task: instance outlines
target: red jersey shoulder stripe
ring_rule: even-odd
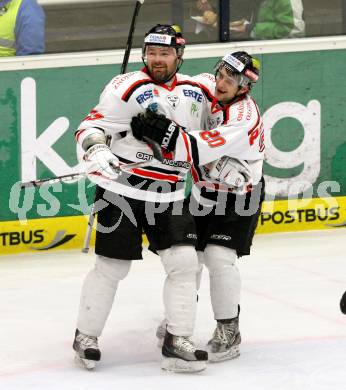
[[[148,79],[140,79],[142,80],[138,80],[131,85],[124,93],[121,98],[123,101],[127,102],[135,91],[142,86],[148,84],[152,84],[153,82],[152,80]]]

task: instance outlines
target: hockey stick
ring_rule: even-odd
[[[121,74],[127,73],[126,72],[133,41],[133,36],[136,24],[137,19],[141,6],[144,2],[144,0],[137,0],[136,3],[132,18],[124,56],[121,68]],[[88,253],[90,244],[91,235],[95,217],[95,204],[98,194],[98,186],[96,189],[94,200],[90,214],[86,233],[84,243],[82,250],[83,253]]]
[[[147,142],[151,148],[152,149],[154,158],[161,162],[161,164],[164,160],[161,147],[157,142],[145,136],[143,136],[143,140]]]
[[[39,187],[45,184],[53,185],[53,184],[67,181],[66,182],[80,178],[86,176],[86,172],[79,172],[81,173],[76,173],[64,175],[53,178],[42,179],[25,182],[21,183],[20,187],[21,189],[33,187]]]
[[[96,174],[97,171],[93,172],[78,172],[55,177],[54,178],[40,179],[21,183],[20,187],[21,189],[33,187],[39,187],[46,184],[52,185],[56,183],[65,182],[81,178],[86,177],[91,174]],[[124,173],[128,173],[131,169],[140,167],[149,163],[149,161],[142,161],[140,162],[126,164],[114,167],[113,168],[116,172],[120,174],[124,172]]]
[[[122,74],[126,73],[126,69],[128,64],[130,53],[132,46],[133,40],[133,36],[136,24],[137,19],[141,6],[144,2],[144,0],[137,0],[136,3],[131,23],[128,37],[124,56],[123,61],[121,68],[121,74]]]
[[[133,41],[133,35],[135,28],[137,17],[142,4],[144,3],[144,0],[138,0],[136,4],[132,19],[128,38],[125,52],[123,62],[121,69],[121,74],[125,74],[126,70]],[[144,140],[149,144],[152,149],[153,153],[155,159],[159,160],[162,163],[164,159],[162,154],[161,147],[156,142],[147,137],[144,137]]]

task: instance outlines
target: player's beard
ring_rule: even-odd
[[[153,67],[151,71],[151,73],[154,79],[159,82],[164,82],[170,79],[171,78],[167,68],[161,68]]]
[[[174,73],[174,71],[169,72],[167,65],[162,65],[158,66],[154,65],[149,68],[150,73],[155,81],[157,81],[161,83],[164,83],[168,81],[173,77]]]

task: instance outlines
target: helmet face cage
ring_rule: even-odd
[[[220,69],[224,68],[229,75],[233,77],[237,74],[239,82],[238,83],[240,87],[249,87],[251,90],[252,85],[257,82],[259,77],[260,63],[257,59],[251,56],[245,52],[234,52],[236,53],[229,54],[225,56],[215,65],[214,70],[216,76]]]

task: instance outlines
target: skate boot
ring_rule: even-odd
[[[240,355],[239,346],[241,342],[241,336],[239,330],[239,317],[238,317],[228,320],[217,321],[217,326],[213,334],[212,339],[208,342],[207,347],[210,362],[216,362],[235,358]]]
[[[160,349],[163,345],[163,344],[166,332],[167,324],[168,322],[166,318],[163,318],[163,319],[160,324],[157,328],[156,332],[156,336],[158,340],[157,345]],[[198,303],[199,298],[198,293],[196,299]]]
[[[101,353],[98,346],[98,342],[97,337],[91,336],[86,335],[82,333],[76,328],[75,338],[73,344],[73,348],[76,352],[75,357],[75,362],[80,366],[89,370],[95,368],[96,364],[101,358]]]
[[[166,318],[164,318],[161,322],[156,331],[157,342],[157,346],[161,349],[163,345],[166,332],[167,322]]]
[[[191,340],[187,337],[173,335],[166,330],[162,352],[163,358],[161,368],[168,371],[179,372],[197,372],[202,371],[206,368],[208,359],[208,352],[201,350],[197,350]]]

